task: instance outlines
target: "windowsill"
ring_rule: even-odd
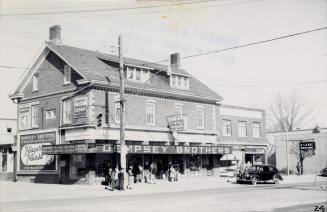
[[[32,93],[40,91],[38,90],[32,90]]]
[[[240,138],[247,138],[249,136],[237,136]]]
[[[233,135],[230,134],[228,135],[227,136],[226,134],[221,136],[230,137]]]
[[[70,82],[64,82],[63,84],[64,86],[69,85],[72,83]]]
[[[198,127],[195,129],[200,130],[204,130],[204,127]]]
[[[151,124],[147,123],[146,126],[155,126],[155,124]]]

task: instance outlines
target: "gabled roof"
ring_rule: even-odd
[[[119,73],[117,65],[120,59],[116,55],[100,53],[100,52],[83,49],[64,45],[58,46],[51,42],[45,42],[47,48],[53,52],[69,65],[84,78],[83,81],[93,81],[107,83],[119,83]],[[126,86],[143,88],[144,90],[151,89],[158,89],[168,91],[179,91],[182,93],[202,98],[207,98],[212,100],[221,101],[222,97],[210,89],[205,85],[193,77],[191,77],[189,73],[182,69],[179,69],[172,67],[170,72],[182,75],[190,76],[189,90],[186,90],[171,88],[168,82],[162,79],[164,76],[166,80],[168,78],[167,72],[169,67],[165,65],[129,58],[124,58],[124,63],[128,65],[145,67],[150,69],[154,73],[160,71],[158,75],[145,85],[141,83],[135,82],[125,81]]]

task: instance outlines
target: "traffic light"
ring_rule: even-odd
[[[98,114],[97,117],[97,127],[101,127],[102,125],[102,119],[103,115],[102,114]]]

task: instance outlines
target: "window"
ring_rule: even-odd
[[[120,104],[121,103],[117,102],[115,104],[115,111],[114,109],[115,113],[115,121],[116,123],[120,123]]]
[[[125,69],[127,73],[126,75],[128,80],[133,81],[146,82],[150,77],[150,72],[147,70],[139,68],[131,67],[126,67],[126,69]]]
[[[200,107],[198,107],[197,110],[197,129],[204,129],[204,108]]]
[[[56,117],[56,110],[54,109],[52,110],[46,110],[45,117],[45,119],[55,119]]]
[[[146,121],[147,125],[155,125],[155,103],[153,102],[147,102],[146,105]]]
[[[37,128],[38,126],[38,117],[39,119],[38,105],[32,105],[31,107],[32,115],[31,113],[32,117],[32,121],[31,122],[32,128]]]
[[[189,77],[185,76],[182,76],[173,74],[172,76],[171,74],[170,81],[170,86],[172,87],[184,89],[188,89],[189,87]]]
[[[222,131],[223,136],[230,136],[232,135],[231,122],[230,120],[223,120],[222,127],[223,127],[222,129],[223,133]]]
[[[247,125],[245,121],[239,121],[238,124],[238,136],[241,137],[246,137],[247,135]]]
[[[33,77],[32,84],[33,82],[32,88],[33,86],[32,91],[35,92],[33,91],[38,91],[38,84],[39,78],[39,74],[34,74]]]
[[[69,100],[65,100],[63,103],[63,122],[64,124],[68,124],[72,122],[72,102],[70,98]]]
[[[71,82],[71,67],[67,65],[65,65],[64,68],[64,84],[70,84]]]
[[[7,128],[7,133],[11,133],[12,132],[12,128]]]
[[[254,123],[253,124],[253,137],[259,138],[260,137],[261,137],[260,123],[256,122]]]
[[[179,119],[183,118],[183,112],[182,108],[183,110],[182,105],[178,104],[177,106],[176,104],[176,110],[175,115],[176,113],[177,118],[181,118]]]

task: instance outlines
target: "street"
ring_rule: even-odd
[[[324,211],[318,207],[327,207],[327,194],[326,190],[321,190],[321,186],[325,187],[327,182],[317,182],[315,186],[311,183],[269,184],[259,184],[254,186],[246,184],[235,184],[228,187],[218,188],[208,188],[197,190],[193,190],[170,192],[164,192],[156,193],[155,189],[157,185],[151,185],[153,193],[135,194],[131,191],[127,194],[122,191],[108,192],[108,196],[93,196],[90,194],[84,197],[58,198],[35,200],[2,202],[1,207],[2,211],[100,211],[275,211]]]

